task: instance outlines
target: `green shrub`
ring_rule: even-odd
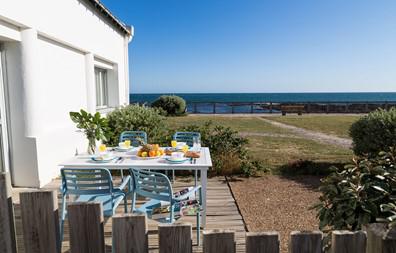
[[[200,132],[202,145],[203,146],[209,147],[211,154],[213,166],[213,175],[229,175],[242,174],[246,176],[251,176],[261,171],[267,172],[267,170],[260,161],[253,161],[248,155],[246,146],[248,143],[248,139],[244,137],[239,136],[237,131],[232,130],[231,128],[218,125],[214,125],[210,120],[201,125],[189,125],[177,130],[180,131],[185,131]]]
[[[350,135],[353,140],[353,149],[356,155],[366,155],[375,156],[378,152],[383,151],[387,151],[391,147],[396,145],[396,108],[392,108],[388,111],[381,109],[375,111],[363,117],[357,121],[351,126],[350,131]]]
[[[120,134],[124,131],[128,131],[130,130],[137,131],[137,130],[146,132],[148,136],[148,141],[151,143],[156,143],[163,144],[165,138],[167,134],[166,126],[164,118],[157,109],[144,106],[134,105],[128,105],[128,106],[117,109],[107,114],[108,123],[110,130],[110,137],[107,144],[114,146],[118,145],[119,139]]]
[[[396,180],[396,149],[391,147],[389,152],[382,152],[375,158],[366,158],[354,159],[354,164],[348,165],[343,169],[338,169],[323,180],[319,189],[321,192],[320,203],[313,207],[318,211],[317,217],[320,221],[319,228],[326,231],[333,230],[357,230],[361,229],[363,225],[374,222],[389,216],[385,205],[395,204]]]
[[[152,103],[152,107],[159,108],[163,110],[164,113],[165,111],[167,116],[178,116],[185,115],[186,111],[186,103],[184,99],[178,96],[170,95],[165,95],[161,96],[156,100]]]

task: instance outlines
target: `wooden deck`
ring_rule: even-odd
[[[237,252],[244,252],[245,248],[245,225],[235,203],[235,201],[226,182],[223,177],[216,177],[208,180],[207,203],[207,230],[218,229],[229,229],[235,231],[236,249]],[[15,188],[13,194],[13,198],[15,209],[17,238],[19,253],[24,252],[22,240],[22,235],[19,202],[19,192],[27,190]],[[149,244],[150,252],[158,252],[158,234],[157,236],[158,223],[148,219],[149,239]],[[181,223],[187,222],[193,224],[193,238],[194,252],[202,252],[202,247],[198,247],[196,244],[195,216],[186,216],[176,222]],[[112,219],[110,218],[105,219],[105,230],[106,244],[108,247],[108,252],[111,252],[111,235]],[[175,182],[174,187],[177,189],[193,185],[193,181],[190,179],[182,179]],[[64,237],[62,252],[68,252],[69,246],[68,226],[66,221],[65,230],[65,239]],[[47,185],[44,189],[59,190],[60,180],[58,179]],[[117,212],[123,212],[123,206],[121,205],[117,210]],[[59,201],[59,208],[61,205]]]

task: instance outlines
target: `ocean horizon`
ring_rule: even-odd
[[[231,111],[230,106],[226,103],[266,103],[270,102],[275,103],[285,103],[289,102],[294,103],[303,103],[328,102],[333,103],[338,102],[343,103],[348,102],[352,103],[357,102],[367,103],[396,102],[396,92],[323,92],[319,93],[309,92],[305,93],[150,93],[130,94],[130,103],[150,104],[162,95],[176,95],[185,99],[187,104],[187,111],[194,111],[194,103],[199,103],[198,107],[198,111],[202,113],[208,113],[213,112],[213,103],[216,103],[216,111],[219,113],[230,113]],[[242,113],[249,112],[252,108],[249,106],[239,106],[235,112]]]

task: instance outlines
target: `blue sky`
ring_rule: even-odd
[[[392,0],[208,0],[128,0],[121,1],[101,0],[117,16],[126,23],[135,26],[135,36],[129,47],[131,91],[135,93],[192,92],[293,92],[396,91],[396,1]]]

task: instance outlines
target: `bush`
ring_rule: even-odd
[[[388,207],[395,203],[396,179],[396,149],[391,147],[389,152],[382,152],[375,158],[368,158],[354,159],[354,164],[348,165],[343,169],[338,169],[323,180],[319,190],[321,191],[320,202],[314,207],[318,212],[317,216],[320,221],[319,226],[321,230],[360,230],[363,225],[381,220],[389,216]]]
[[[162,117],[157,109],[144,106],[134,105],[128,105],[128,106],[117,109],[107,114],[108,123],[110,130],[110,137],[107,143],[112,146],[117,146],[119,141],[119,137],[122,132],[131,130],[135,131],[139,130],[147,133],[150,143],[158,143],[162,144],[167,133],[165,124],[164,117]]]
[[[166,116],[178,116],[185,115],[186,111],[186,103],[184,99],[178,96],[171,95],[162,95],[164,96],[160,96],[157,100],[152,103],[152,107],[159,108],[166,112]]]
[[[182,131],[200,132],[202,145],[203,146],[209,147],[211,154],[213,166],[213,175],[227,175],[242,174],[246,176],[251,176],[261,171],[267,172],[267,170],[260,161],[254,161],[248,156],[248,152],[246,146],[248,142],[247,138],[239,136],[237,131],[232,130],[231,128],[218,125],[214,125],[210,120],[201,125],[190,125],[177,130]]]
[[[388,111],[381,109],[375,111],[363,117],[357,121],[351,126],[350,131],[350,135],[353,140],[353,149],[356,155],[365,155],[374,156],[379,153],[377,152],[389,150],[389,147],[396,146],[396,108],[392,108]]]

